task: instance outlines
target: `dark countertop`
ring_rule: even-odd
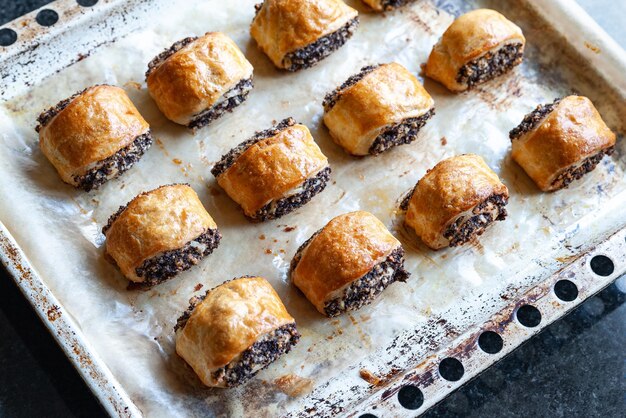
[[[566,317],[549,326],[541,333],[429,411],[426,417],[581,416],[621,417],[626,415],[626,291],[626,276],[588,300]],[[0,417],[100,417],[106,414],[4,269],[0,268]],[[618,21],[626,12],[626,1],[616,2],[582,0],[581,4],[618,40],[626,41],[625,26]],[[49,0],[0,0],[0,25],[51,1]],[[615,12],[616,7],[625,13]]]

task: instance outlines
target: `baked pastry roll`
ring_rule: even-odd
[[[251,35],[256,41],[260,48],[272,61],[276,67],[291,71],[295,71],[313,66],[339,48],[352,36],[358,25],[358,12],[340,0],[267,0],[255,6],[256,13],[251,26]]]
[[[112,215],[102,231],[106,237],[106,256],[114,261],[126,278],[131,281],[129,288],[145,288],[158,284],[195,265],[204,257],[212,252],[219,244],[221,236],[214,221],[205,209],[194,190],[187,184],[173,184],[163,186],[139,195]]]
[[[290,279],[300,289],[319,312],[329,317],[333,317],[347,311],[356,310],[372,302],[387,286],[396,281],[405,282],[409,274],[404,268],[404,251],[400,243],[374,215],[363,211],[358,211],[337,216],[299,247],[290,265]]]
[[[135,107],[123,89],[107,85],[97,85],[88,88],[64,100],[40,114],[36,130],[39,134],[39,144],[43,153],[56,169],[63,181],[78,188],[88,191],[96,189],[109,180],[117,177],[133,166],[152,144],[151,132],[148,124]]]
[[[359,73],[351,77],[334,91],[326,96],[323,102],[324,110],[324,122],[329,129],[332,138],[350,154],[357,155],[377,154],[397,145],[407,144],[415,140],[419,131],[434,113],[434,101],[414,75],[397,62],[372,66],[363,67]]]
[[[426,76],[439,81],[450,90],[457,92],[471,88],[475,85],[485,82],[503,74],[522,62],[525,40],[520,28],[496,11],[487,9],[479,9],[467,13],[456,19],[444,33],[440,40],[433,48],[426,64],[425,71]]]
[[[177,42],[156,57],[149,63],[146,78],[149,92],[159,108],[167,118],[177,123],[194,129],[203,127],[243,103],[253,86],[253,68],[236,44],[226,35],[220,32],[210,32],[201,37],[189,37]]]
[[[487,165],[481,157],[473,154],[467,154],[446,159],[440,162],[420,179],[412,192],[401,205],[401,209],[406,210],[405,223],[414,230],[426,245],[435,250],[448,246],[453,247],[461,245],[482,234],[489,225],[496,221],[504,220],[507,214],[505,207],[508,202],[509,193],[507,188]]]
[[[512,142],[512,157],[528,174],[542,191],[553,191],[567,187],[571,182],[580,178],[594,169],[603,157],[613,153],[617,137],[606,125],[590,100],[586,97],[573,95],[557,100],[550,104],[541,105],[525,116],[520,125],[510,131],[509,135]]]
[[[218,183],[234,201],[240,205],[248,219],[255,221],[263,221],[278,218],[304,205],[325,188],[331,173],[327,158],[318,147],[306,126],[297,123],[291,118],[287,118],[274,127],[257,133],[251,138],[229,151],[211,170]]]
[[[176,351],[192,368],[205,385],[213,387],[234,387],[246,381],[284,354],[288,353],[300,338],[294,318],[289,314],[279,297],[265,278],[245,276],[227,282],[207,292],[204,296],[191,298],[189,307],[178,320],[175,327],[176,339]]]
[[[377,11],[389,11],[397,8],[412,2],[416,0],[361,0],[366,4],[374,10]]]

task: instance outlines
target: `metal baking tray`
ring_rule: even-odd
[[[575,2],[566,0],[510,0],[506,1],[420,0],[399,11],[382,15],[369,14],[359,1],[347,1],[361,12],[363,39],[358,35],[345,47],[315,68],[288,79],[301,83],[321,74],[333,79],[305,94],[313,95],[297,116],[314,128],[315,138],[326,135],[319,125],[319,96],[361,67],[344,59],[362,46],[370,46],[377,31],[391,23],[411,20],[412,37],[405,40],[410,47],[398,49],[398,59],[415,71],[452,16],[483,5],[501,11],[523,28],[528,40],[528,56],[519,73],[546,91],[575,91],[590,96],[619,138],[616,155],[589,179],[563,192],[586,209],[569,214],[573,221],[564,228],[542,227],[559,238],[536,254],[523,236],[532,234],[524,223],[519,230],[497,229],[484,237],[485,245],[468,249],[474,257],[501,257],[487,245],[504,240],[495,235],[517,234],[512,240],[526,243],[521,250],[510,249],[512,266],[501,263],[477,276],[466,271],[472,266],[456,266],[462,277],[514,277],[510,280],[480,280],[464,287],[454,285],[451,258],[462,259],[468,254],[444,250],[435,254],[411,243],[394,212],[380,207],[394,207],[399,194],[389,197],[380,189],[374,200],[356,200],[358,207],[375,212],[410,249],[412,262],[408,296],[425,294],[446,299],[445,309],[426,304],[412,325],[383,338],[383,327],[370,317],[388,314],[383,307],[402,302],[403,288],[390,289],[372,306],[333,325],[320,325],[322,331],[335,330],[329,335],[313,334],[308,327],[326,320],[310,314],[303,322],[303,347],[320,354],[306,369],[315,379],[298,379],[309,388],[293,398],[277,392],[273,371],[265,371],[239,392],[206,390],[189,383],[189,377],[170,369],[182,367],[179,361],[166,362],[162,370],[154,365],[171,357],[171,321],[164,323],[147,308],[168,301],[168,312],[181,312],[196,286],[191,276],[210,272],[211,259],[179,281],[142,296],[129,296],[119,279],[78,270],[84,277],[65,275],[43,251],[57,255],[58,264],[72,265],[76,242],[63,241],[63,224],[47,218],[51,214],[78,224],[76,238],[85,235],[85,254],[98,254],[99,238],[94,238],[107,210],[98,211],[101,194],[121,205],[146,185],[131,179],[146,177],[145,167],[134,167],[122,180],[86,197],[61,185],[56,176],[38,187],[28,181],[52,171],[36,174],[36,136],[25,116],[53,104],[37,97],[47,82],[60,83],[46,99],[70,96],[68,85],[102,81],[81,77],[79,66],[92,60],[103,65],[102,75],[114,71],[135,100],[146,92],[137,73],[142,73],[150,55],[189,33],[217,29],[233,34],[246,54],[257,54],[253,63],[267,79],[286,77],[261,60],[245,26],[251,17],[253,1],[188,1],[176,6],[187,19],[179,31],[162,29],[155,23],[171,6],[167,0],[101,0],[91,7],[81,7],[73,0],[59,0],[45,7],[56,11],[60,20],[50,28],[36,24],[37,10],[4,26],[16,32],[17,42],[0,50],[0,259],[93,392],[112,416],[220,416],[224,415],[287,416],[413,416],[424,411],[626,272],[626,182],[624,174],[626,103],[626,54]],[[274,285],[289,307],[307,302],[289,291],[281,276],[298,242],[330,218],[325,205],[341,193],[329,191],[327,200],[313,201],[300,214],[271,224],[280,240],[295,223],[297,238],[263,261]],[[129,315],[129,329],[147,323],[153,332],[137,337],[138,351],[147,356],[145,370],[124,370],[123,353],[110,354],[101,341],[106,338],[120,344],[125,336],[114,332],[100,336],[90,327],[119,317],[103,315],[79,299],[96,300],[114,295],[121,299],[113,308]],[[434,83],[426,80],[426,87],[442,105],[443,116],[468,111],[454,103],[474,98],[495,108],[525,94],[510,76],[504,84],[497,82],[461,96],[450,96]],[[134,70],[133,80],[119,76],[126,62],[107,63],[97,56],[128,40],[148,43],[146,56],[131,58],[145,66]],[[344,359],[352,337],[367,342],[332,373],[314,374],[331,364],[334,349]],[[389,160],[353,161],[334,150],[330,156],[337,167],[387,163],[391,173],[404,173]],[[164,122],[152,123],[157,113],[151,109],[148,116],[157,136],[193,136]],[[285,357],[293,359],[272,366],[275,373],[291,376],[297,362],[307,361],[302,349]],[[545,202],[538,196],[527,217],[538,216],[544,206],[577,207],[550,195]],[[209,186],[199,195],[221,217],[216,201],[228,206],[223,211],[237,212]],[[180,146],[164,140],[152,160],[163,159],[180,151]],[[200,143],[212,132],[222,132],[238,120],[234,112],[230,122],[207,128],[194,138]],[[532,190],[518,168],[505,182]],[[243,223],[223,229],[224,237],[255,227]],[[420,177],[415,174],[394,179],[406,189]],[[187,166],[177,168],[185,177],[208,168]],[[265,251],[269,243],[258,240],[245,249]],[[235,248],[226,242],[219,256],[226,261]],[[522,110],[509,111],[512,127],[521,120]],[[259,82],[259,99],[273,84]],[[244,18],[229,19],[229,12],[246,10]],[[452,137],[447,139],[450,148],[463,149]],[[402,32],[384,40],[392,46]],[[246,138],[239,131],[231,146]],[[342,171],[347,183],[359,181]],[[193,185],[203,187],[200,174]],[[326,152],[333,147],[324,141],[322,148]],[[70,289],[84,286],[82,295]],[[139,99],[142,113],[148,102]],[[49,225],[46,236],[39,225]],[[150,37],[141,31],[153,28]],[[142,352],[141,343],[151,347]],[[422,172],[429,166],[422,161]]]

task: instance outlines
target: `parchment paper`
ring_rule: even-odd
[[[465,94],[453,95],[435,82],[425,79],[425,86],[435,100],[436,116],[424,126],[417,141],[375,157],[351,158],[332,142],[322,120],[323,96],[367,64],[396,61],[418,74],[432,47],[454,16],[475,7],[474,2],[422,1],[389,14],[370,14],[360,2],[347,2],[361,11],[361,24],[355,36],[344,47],[313,68],[293,74],[277,71],[247,34],[256,1],[194,1],[176,2],[146,23],[146,28],[100,48],[96,53],[39,83],[26,95],[1,105],[0,216],[35,266],[139,408],[148,416],[211,416],[230,415],[273,416],[295,408],[297,403],[273,382],[282,376],[296,375],[314,387],[342,373],[361,358],[388,344],[393,337],[434,317],[443,317],[452,305],[474,309],[477,295],[495,297],[508,286],[529,287],[536,279],[526,270],[531,260],[551,260],[555,267],[613,230],[626,201],[624,171],[624,141],[620,140],[616,154],[603,160],[597,169],[565,190],[552,194],[541,193],[511,158],[508,132],[536,105],[576,91],[591,97],[608,124],[622,136],[624,104],[595,82],[591,70],[564,53],[563,40],[551,38],[529,12],[516,10],[516,2],[478,2],[502,10],[524,29],[528,42],[526,61],[511,73]],[[190,297],[243,274],[262,275],[270,281],[297,322],[303,338],[290,354],[283,357],[242,388],[231,390],[206,390],[174,352],[173,326]],[[85,193],[64,185],[38,148],[35,121],[41,110],[96,82],[123,86],[151,126],[156,142],[134,168],[95,192]],[[120,273],[104,259],[102,227],[115,210],[141,192],[172,182],[190,182],[217,223],[224,239],[218,249],[197,266],[148,292],[129,292]],[[359,208],[377,215],[405,245],[409,282],[391,285],[373,305],[333,320],[322,317],[286,279],[288,264],[298,246],[333,217]],[[209,171],[221,155],[254,133],[289,115],[308,126],[333,168],[331,184],[307,205],[282,219],[260,224],[249,224],[239,209],[217,185]],[[254,88],[244,105],[195,134],[166,120],[149,97],[143,75],[150,59],[177,39],[219,29],[233,38],[254,66]],[[426,248],[403,225],[397,206],[401,198],[429,168],[445,157],[468,152],[480,154],[511,190],[507,221],[497,223],[474,244],[435,252]]]

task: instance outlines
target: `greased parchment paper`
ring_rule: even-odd
[[[527,269],[538,264],[553,268],[615,229],[623,220],[626,186],[623,139],[613,157],[604,159],[596,170],[564,191],[542,194],[511,159],[508,131],[537,105],[574,91],[590,96],[611,128],[623,133],[624,105],[594,81],[593,72],[566,54],[563,40],[551,37],[530,12],[517,10],[518,3],[492,4],[521,26],[528,38],[527,61],[510,74],[467,93],[454,95],[429,79],[424,84],[435,100],[436,115],[422,130],[417,141],[375,157],[352,158],[333,143],[322,122],[322,97],[366,64],[397,61],[417,75],[430,50],[457,13],[476,7],[468,3],[419,1],[400,10],[380,15],[367,13],[360,2],[348,2],[361,12],[361,25],[351,41],[316,67],[293,74],[275,70],[247,33],[256,1],[198,1],[176,2],[145,23],[146,28],[100,48],[96,53],[34,86],[28,94],[3,104],[0,110],[1,153],[0,178],[0,216],[44,279],[140,409],[148,416],[214,416],[229,415],[274,416],[297,408],[299,400],[286,394],[279,379],[294,374],[304,393],[343,373],[363,358],[386,346],[397,335],[438,317],[445,318],[452,305],[476,311],[478,297],[496,299],[506,287],[526,288],[541,279]],[[303,339],[291,352],[262,372],[249,384],[234,390],[205,389],[174,352],[173,325],[191,297],[232,278],[247,274],[266,276],[295,318]],[[64,185],[38,148],[35,121],[39,111],[96,82],[123,86],[152,128],[156,143],[132,170],[98,190],[87,194]],[[287,266],[298,246],[333,217],[359,208],[377,215],[405,245],[409,282],[391,285],[375,303],[357,312],[332,320],[322,317],[286,279]],[[174,181],[191,183],[224,236],[220,247],[196,267],[146,292],[129,292],[119,271],[103,259],[104,238],[100,231],[110,215],[139,193]],[[308,126],[333,168],[330,186],[307,205],[282,219],[260,224],[249,223],[238,208],[217,185],[209,171],[221,155],[254,133],[289,115]],[[148,61],[179,38],[219,29],[233,38],[254,66],[254,88],[247,101],[232,113],[195,133],[166,120],[150,99],[143,80]],[[482,236],[479,243],[433,252],[423,245],[403,226],[397,203],[426,171],[445,157],[468,152],[480,154],[510,188],[509,216]]]

